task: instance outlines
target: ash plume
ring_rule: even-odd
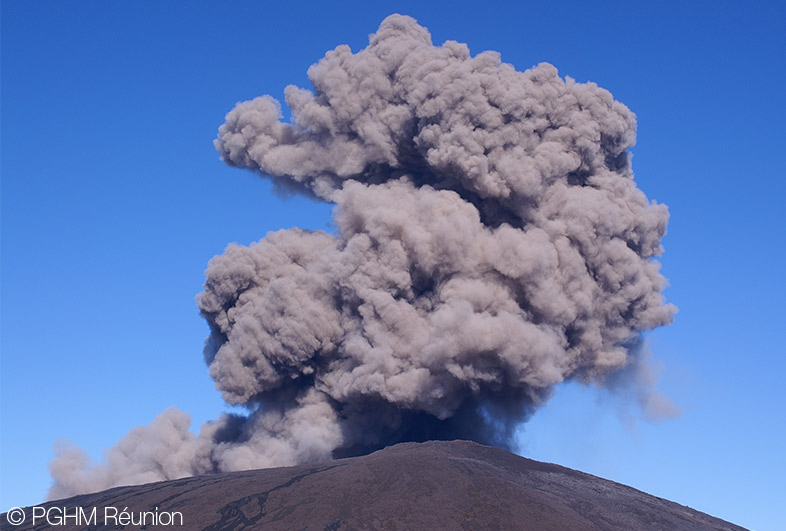
[[[634,182],[628,150],[635,142],[635,116],[596,84],[560,78],[555,67],[544,63],[520,73],[493,51],[471,56],[466,45],[452,41],[434,47],[428,31],[409,17],[392,14],[357,54],[340,45],[307,71],[314,90],[288,86],[284,94],[293,119],[284,123],[279,102],[267,95],[238,104],[227,116],[215,144],[226,164],[256,171],[279,187],[334,203],[335,234],[294,229],[273,232],[250,246],[231,245],[210,262],[198,305],[211,330],[203,355],[226,403],[247,406],[248,416],[225,416],[204,426],[198,436],[190,433],[186,414],[170,409],[148,426],[134,430],[95,467],[76,448],[61,449],[50,467],[55,480],[51,498],[113,486],[213,472],[287,465],[367,452],[399,441],[461,438],[510,448],[513,430],[567,378],[600,385],[633,363],[642,332],[670,323],[675,309],[661,297],[665,284],[657,261],[668,218],[667,207],[649,201]]]

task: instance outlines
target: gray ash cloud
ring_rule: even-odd
[[[248,417],[224,416],[191,435],[186,414],[171,409],[109,450],[106,463],[90,468],[77,448],[62,448],[51,466],[56,482],[50,494],[55,497],[122,484],[219,471],[285,465],[360,453],[405,440],[463,438],[509,448],[513,430],[567,378],[601,385],[633,367],[642,332],[670,323],[675,309],[663,301],[664,281],[657,261],[668,218],[667,207],[649,201],[633,180],[628,149],[635,143],[635,116],[596,84],[560,78],[555,67],[544,63],[520,73],[491,51],[471,56],[466,45],[451,41],[434,47],[427,31],[409,17],[392,14],[357,54],[341,45],[308,70],[313,91],[290,86],[284,91],[293,119],[284,123],[279,102],[267,95],[239,104],[228,114],[215,143],[225,163],[253,170],[282,188],[334,203],[335,234],[289,229],[272,233],[250,246],[233,245],[210,262],[198,304],[211,329],[204,355],[217,386],[227,403],[248,406]]]

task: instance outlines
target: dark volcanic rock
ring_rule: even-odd
[[[0,516],[2,529],[102,529],[123,528],[112,519],[105,521],[105,506],[128,511],[138,523],[143,512],[148,511],[147,526],[127,525],[123,529],[286,530],[431,530],[435,529],[466,530],[518,529],[523,530],[739,530],[743,528],[669,501],[649,495],[629,487],[566,468],[522,458],[502,450],[463,441],[400,444],[366,456],[285,468],[228,473],[127,487],[50,502],[45,507],[68,507],[67,514],[74,515],[74,507],[82,507],[88,519],[96,506],[96,517],[75,526],[73,515],[66,525],[51,527],[41,518],[32,526],[32,508],[25,509],[26,523],[7,528],[6,514]],[[169,513],[182,512],[183,525],[150,525],[156,508],[165,524]],[[56,520],[59,508],[50,513]]]

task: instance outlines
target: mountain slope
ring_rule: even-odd
[[[738,530],[742,528],[672,502],[648,495],[632,488],[563,467],[522,458],[502,450],[464,441],[399,444],[365,456],[291,467],[211,475],[143,485],[117,488],[48,503],[47,507],[84,507],[86,515],[97,506],[97,517],[90,524],[57,526],[61,529],[111,528],[115,520],[104,522],[105,506],[134,513],[138,523],[142,511],[181,512],[184,525],[158,526],[164,528],[219,530],[258,529],[345,530],[429,529],[618,530]],[[27,508],[25,523],[12,529],[47,529],[41,517],[32,527],[32,509]],[[152,516],[147,516],[148,529],[154,529]],[[145,527],[130,524],[123,529],[140,529]],[[6,515],[1,515],[0,522],[6,530]]]

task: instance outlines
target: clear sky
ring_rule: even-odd
[[[47,467],[57,438],[70,438],[96,458],[122,435],[173,405],[191,413],[195,427],[227,410],[207,373],[200,350],[208,331],[194,304],[207,262],[230,242],[249,243],[280,227],[328,228],[330,206],[272,194],[269,183],[220,163],[211,143],[224,116],[236,102],[267,93],[282,100],[285,85],[309,86],[305,70],[328,50],[346,42],[357,52],[387,14],[410,14],[430,30],[436,45],[450,39],[468,43],[472,54],[493,49],[520,71],[545,60],[576,80],[597,82],[638,115],[639,129],[633,164],[638,184],[650,198],[669,205],[671,216],[661,270],[671,283],[665,297],[680,308],[673,325],[649,334],[650,349],[662,369],[659,389],[684,409],[680,418],[652,424],[625,398],[575,384],[565,385],[520,431],[521,453],[618,481],[753,529],[776,530],[786,521],[786,384],[785,324],[786,197],[786,4],[782,2],[344,2],[334,7],[325,2],[28,1],[2,0],[2,395],[0,511],[42,501],[50,482]]]

